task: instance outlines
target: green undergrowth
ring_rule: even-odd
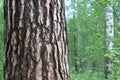
[[[101,72],[97,72],[85,71],[87,72],[77,73],[71,73],[71,80],[104,80],[103,77],[103,73]]]
[[[0,62],[0,80],[4,80],[3,77],[3,64],[4,63]]]

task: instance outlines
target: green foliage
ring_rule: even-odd
[[[71,0],[75,2],[71,2],[72,4],[67,9],[72,8],[74,12],[73,13],[71,18],[67,20],[68,36],[68,43],[69,51],[68,49],[69,55],[68,54],[69,59],[69,63],[71,72],[72,73],[76,72],[75,65],[75,60],[77,60],[77,63],[79,67],[79,71],[80,73],[74,75],[73,73],[72,78],[72,80],[80,80],[83,78],[78,79],[80,78],[76,79],[76,77],[75,76],[84,74],[83,80],[90,80],[84,76],[86,76],[90,74],[86,74],[88,70],[92,70],[95,74],[96,73],[99,71],[100,71],[100,73],[104,74],[104,58],[106,57],[111,58],[114,62],[114,69],[115,75],[111,77],[111,80],[115,80],[120,79],[118,76],[118,75],[120,71],[117,69],[120,69],[119,63],[120,61],[120,57],[118,56],[120,52],[120,25],[120,6],[119,0],[76,0]],[[114,13],[114,17],[115,35],[115,39],[112,40],[114,44],[114,49],[111,54],[107,52],[108,53],[105,53],[106,49],[104,43],[104,34],[105,34],[104,30],[105,26],[104,21],[104,8],[109,4],[113,5]],[[77,56],[73,54],[76,52],[75,51],[77,52]],[[101,76],[103,77],[99,80],[103,80],[104,76]],[[98,80],[97,78],[95,79],[90,79],[93,80]],[[76,38],[76,42],[75,43],[74,38]]]
[[[3,35],[3,20],[4,22],[3,17],[3,5],[1,4],[0,7],[0,63],[2,61],[3,57],[3,49],[4,51],[3,47],[4,48]],[[2,3],[4,2],[1,1],[0,3]]]
[[[81,73],[72,73],[71,76],[71,80],[104,80],[103,77],[104,76],[102,72],[93,72],[89,70],[90,71],[88,71]]]
[[[4,80],[3,77],[3,63],[0,62],[0,80]]]
[[[119,80],[120,78],[119,73],[120,75],[120,44],[119,46],[120,42],[120,37],[117,37],[117,39],[116,37],[114,41],[115,45],[113,52],[112,50],[112,56],[111,54],[113,61],[114,65],[113,69],[114,73],[114,75],[110,77],[115,80]]]
[[[4,22],[3,16],[4,18],[3,13],[3,0],[1,0],[0,3],[0,80],[4,80],[3,77],[3,62],[2,64],[3,60],[3,52],[4,54],[3,50],[4,52],[4,48],[3,35],[3,20]]]

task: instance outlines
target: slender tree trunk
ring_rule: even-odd
[[[78,62],[77,64],[78,60],[78,56],[77,51],[76,45],[77,47],[76,42],[76,36],[74,36],[74,52],[75,62],[74,60],[75,64],[75,70],[77,73],[79,69],[78,68]]]
[[[93,61],[92,64],[92,70],[95,71],[96,69],[96,61]]]
[[[6,0],[4,1],[5,11],[5,16],[4,14],[5,20],[5,64],[4,69],[5,67],[5,72],[4,77],[5,75],[5,80],[70,80],[68,67],[67,58],[67,43],[66,34],[65,15],[65,9],[64,0]]]
[[[83,67],[84,62],[83,64],[82,59],[82,46],[81,42],[82,44],[81,33],[81,25],[82,27],[81,21],[81,17],[79,11],[81,8],[81,4],[80,6],[81,1],[80,0],[76,0],[77,7],[76,5],[77,8],[76,9],[77,13],[76,11],[77,19],[77,26],[78,34],[77,47],[78,47],[77,50],[78,53],[77,54],[79,63],[78,68],[79,71],[82,72],[83,72],[84,68],[83,70],[84,65]]]
[[[112,39],[114,38],[114,28],[113,15],[113,10],[111,6],[109,4],[105,9],[105,42],[106,50],[106,54],[110,55],[112,53],[113,45]],[[112,69],[113,65],[111,58],[107,56],[105,56],[105,79],[108,79],[109,80],[109,75],[112,75],[113,73]]]

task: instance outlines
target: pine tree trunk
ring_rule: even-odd
[[[5,72],[4,77],[5,75],[5,80],[70,80],[68,67],[67,58],[67,43],[66,34],[65,15],[65,9],[64,0],[5,0],[4,2],[5,10],[4,14],[5,20],[5,28],[4,32],[5,40],[5,64],[4,69],[5,67]]]
[[[111,55],[113,47],[113,45],[114,45],[112,41],[114,37],[114,28],[113,15],[113,10],[111,6],[109,4],[105,9],[105,39],[106,53],[107,55]],[[105,56],[105,79],[108,79],[109,80],[109,76],[113,74],[112,67],[113,67],[113,63],[110,57],[109,56]]]

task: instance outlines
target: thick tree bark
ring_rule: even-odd
[[[112,53],[113,45],[114,45],[112,41],[112,40],[114,37],[114,28],[113,15],[113,10],[111,6],[109,4],[105,9],[105,42],[106,50],[106,54],[110,55]],[[113,65],[113,63],[110,57],[106,56],[105,57],[105,79],[108,79],[109,80],[109,75],[112,75],[113,73],[112,69]]]
[[[5,75],[5,80],[70,80],[68,67],[67,58],[67,43],[66,34],[65,15],[65,9],[64,0],[6,0],[4,1],[5,11],[5,16],[4,14],[5,20],[5,36],[5,64],[4,69],[5,67],[5,72],[4,77]]]

